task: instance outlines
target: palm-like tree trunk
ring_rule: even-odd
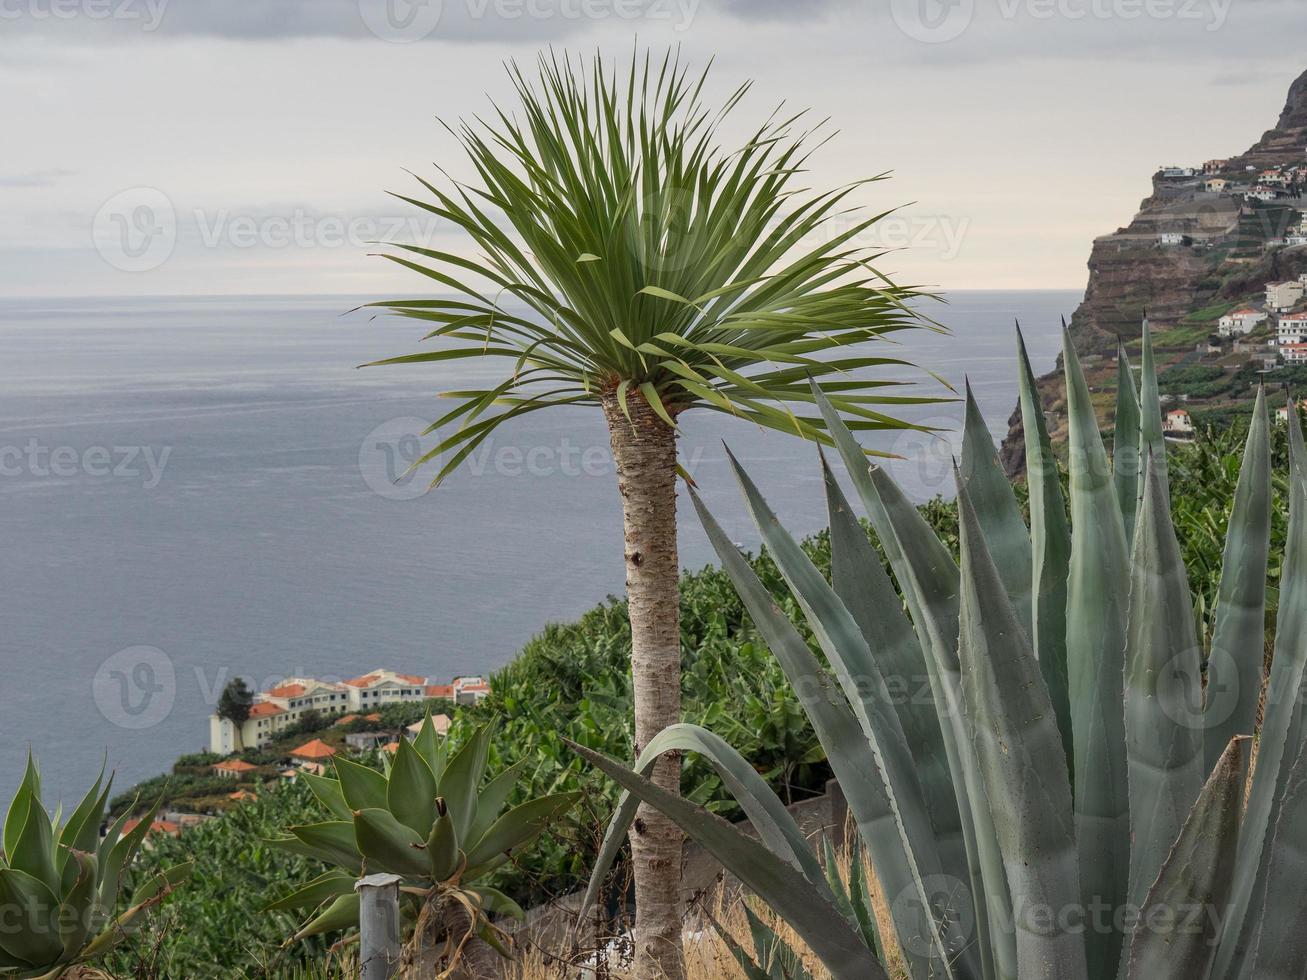
[[[468,909],[457,900],[436,895],[427,901],[420,912],[413,936],[404,950],[401,972],[402,980],[427,980],[446,975],[452,980],[496,980],[506,974],[507,964],[487,942],[476,935],[468,935],[474,924]],[[442,964],[443,954],[457,947],[463,943],[458,959],[453,964]]]
[[[628,419],[612,391],[603,397],[622,501],[625,542],[626,584],[631,628],[636,754],[662,729],[680,720],[680,641],[678,564],[676,526],[676,434],[637,393],[627,398]],[[643,980],[682,980],[684,972],[681,937],[680,883],[682,860],[682,836],[678,826],[657,811],[642,804],[632,828],[631,840],[636,899],[636,975]],[[669,753],[658,762],[651,777],[664,789],[679,793],[681,762],[679,754]]]

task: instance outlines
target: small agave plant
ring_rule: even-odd
[[[48,814],[41,800],[40,777],[35,763],[29,757],[26,772],[7,813],[3,829],[3,853],[0,864],[0,976],[54,980],[86,962],[102,956],[133,931],[141,912],[158,903],[190,873],[190,864],[178,865],[146,881],[132,893],[129,908],[118,910],[122,880],[151,825],[158,805],[125,834],[128,812],[112,823],[101,837],[112,778],[106,785],[102,774],[66,821]]]
[[[1271,500],[1269,435],[1264,394],[1257,399],[1230,519],[1210,649],[1199,644],[1191,595],[1170,515],[1167,467],[1153,353],[1145,324],[1141,393],[1123,356],[1114,465],[1109,465],[1086,382],[1070,340],[1063,338],[1069,421],[1069,514],[1025,349],[1018,338],[1030,501],[1029,531],[970,394],[958,486],[961,566],[883,469],[873,467],[821,393],[814,393],[888,560],[891,578],[827,467],[825,475],[831,525],[832,581],[828,583],[782,526],[738,463],[736,472],[751,514],[826,658],[819,660],[700,501],[694,502],[722,563],[798,693],[842,787],[888,905],[893,940],[911,977],[1202,980],[1301,978],[1307,968],[1307,755],[1300,697],[1307,660],[1307,456],[1296,412],[1290,418],[1289,537],[1282,559],[1275,646],[1260,730]],[[788,922],[836,978],[884,978],[882,937],[849,890],[826,874],[787,811],[743,758],[718,737],[692,725],[676,725],[647,745],[634,769],[577,746],[625,789],[592,881],[592,897],[641,799],[662,809]],[[760,841],[663,790],[643,776],[659,753],[698,751],[715,766],[759,831]],[[1254,777],[1246,779],[1253,736],[1259,737]]]
[[[401,877],[401,913],[416,925],[409,952],[413,976],[433,976],[438,960],[453,961],[455,949],[473,966],[464,973],[498,975],[498,966],[477,969],[476,962],[508,952],[487,914],[522,916],[522,910],[507,895],[479,881],[523,850],[576,801],[577,793],[545,796],[505,809],[526,762],[521,762],[485,781],[491,730],[482,726],[451,756],[448,740],[437,734],[429,712],[413,741],[401,739],[393,759],[383,755],[382,770],[337,756],[334,778],[300,772],[331,818],[322,822],[292,827],[274,844],[337,867],[267,907],[271,910],[310,908],[315,912],[291,940],[358,927],[360,902],[354,886],[360,877],[387,872]]]

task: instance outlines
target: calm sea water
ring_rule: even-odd
[[[423,496],[422,483],[392,483],[416,449],[413,427],[450,407],[433,396],[442,389],[475,387],[495,376],[494,365],[354,369],[365,360],[417,350],[415,324],[341,315],[353,301],[331,297],[0,301],[0,525],[6,558],[0,563],[0,653],[6,701],[0,715],[0,794],[12,793],[29,746],[42,764],[49,801],[80,795],[106,755],[122,786],[167,768],[176,755],[206,747],[210,707],[225,680],[240,674],[260,684],[294,672],[344,678],[381,665],[440,678],[502,666],[545,622],[573,617],[623,586],[620,515],[603,426],[594,411],[541,412],[503,431],[441,488]],[[1051,366],[1058,346],[1058,317],[1073,311],[1080,295],[1069,292],[958,293],[932,313],[954,330],[947,338],[921,332],[905,340],[903,354],[959,384],[967,374],[993,430],[1001,434],[1015,402],[1012,319],[1021,317],[1037,371]],[[682,452],[709,505],[739,542],[755,548],[756,536],[738,501],[720,443],[728,438],[793,532],[808,533],[824,525],[822,485],[812,446],[704,411],[685,418]],[[900,434],[875,441],[911,458],[893,470],[918,498],[946,491],[950,443]],[[692,513],[683,510],[682,564],[702,567],[711,553]],[[910,417],[956,427],[958,405],[911,408]],[[923,393],[947,393],[926,378]]]

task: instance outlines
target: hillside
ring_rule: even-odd
[[[1259,376],[1273,384],[1294,382],[1298,353],[1276,342],[1281,339],[1307,341],[1306,333],[1283,333],[1280,317],[1307,310],[1302,295],[1283,309],[1268,306],[1268,284],[1305,281],[1307,263],[1307,71],[1292,84],[1278,121],[1255,145],[1236,155],[1183,166],[1165,166],[1152,175],[1152,190],[1128,224],[1093,241],[1085,298],[1069,323],[1070,334],[1087,367],[1092,387],[1102,388],[1115,378],[1118,341],[1137,353],[1142,321],[1149,318],[1162,368],[1214,367],[1231,383],[1191,391],[1162,389],[1201,425],[1204,416],[1218,417],[1249,397]],[[1062,386],[1060,366],[1039,382],[1054,431],[1061,428]],[[1004,464],[1013,476],[1025,467],[1019,413],[1014,412],[1004,447]],[[1247,308],[1267,316],[1246,335],[1237,329],[1222,337],[1221,317]],[[1106,405],[1105,423],[1110,424],[1110,406]],[[1258,376],[1248,377],[1253,361]]]

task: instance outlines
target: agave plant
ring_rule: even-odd
[[[825,580],[779,523],[748,476],[735,465],[747,505],[827,661],[816,657],[702,504],[695,500],[706,530],[755,622],[794,683],[842,787],[889,907],[894,942],[913,978],[1300,978],[1307,963],[1304,857],[1307,852],[1307,755],[1298,698],[1307,661],[1307,452],[1297,417],[1290,418],[1290,527],[1282,568],[1275,645],[1254,776],[1246,779],[1263,678],[1271,471],[1265,397],[1259,394],[1232,509],[1210,648],[1198,644],[1191,594],[1170,517],[1167,470],[1153,355],[1146,325],[1138,412],[1132,414],[1133,382],[1124,371],[1114,468],[1109,465],[1085,380],[1069,337],[1063,342],[1069,422],[1070,519],[1028,360],[1020,343],[1021,406],[1027,442],[1031,528],[1027,528],[974,402],[968,398],[965,442],[957,478],[961,567],[884,470],[868,468],[861,447],[817,394],[893,574],[892,580],[829,470],[825,471],[831,525],[832,583]],[[876,930],[831,883],[790,816],[739,754],[708,731],[681,724],[663,732],[634,768],[577,747],[626,789],[595,872],[592,895],[639,798],[664,810],[789,923],[836,977],[885,977]],[[759,831],[759,840],[659,789],[642,775],[658,753],[701,752],[718,769]]]
[[[131,810],[120,816],[101,836],[112,779],[106,784],[102,774],[65,822],[49,814],[42,803],[39,771],[29,756],[26,771],[5,818],[3,830],[3,857],[0,863],[0,976],[55,979],[81,964],[105,954],[131,933],[142,911],[158,903],[189,874],[190,864],[176,865],[145,882],[132,893],[130,907],[119,913],[118,907],[123,878],[152,823],[157,804],[132,828],[124,832]]]
[[[401,911],[415,923],[409,954],[415,976],[433,976],[438,959],[454,959],[453,950],[460,949],[465,972],[475,976],[499,976],[494,950],[507,954],[499,935],[488,920],[488,914],[523,915],[515,901],[480,880],[525,848],[576,801],[575,792],[544,796],[504,810],[525,765],[525,760],[484,781],[492,729],[483,725],[452,755],[447,740],[436,732],[429,711],[413,741],[401,740],[392,759],[383,754],[383,769],[336,757],[334,778],[300,772],[331,817],[327,821],[288,828],[288,834],[273,843],[337,867],[268,906],[269,910],[312,908],[316,911],[291,941],[358,926],[359,900],[354,885],[362,875],[385,873],[401,876]],[[451,952],[442,955],[442,941]]]

